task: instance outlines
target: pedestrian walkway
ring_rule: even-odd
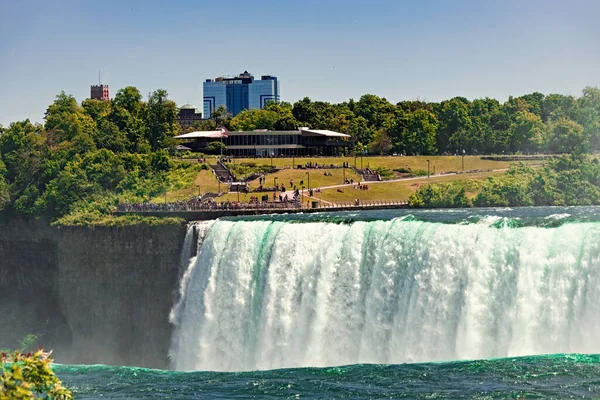
[[[218,179],[222,182],[231,182],[235,181],[235,178],[228,168],[223,165],[219,160],[216,164],[212,164],[210,165]]]

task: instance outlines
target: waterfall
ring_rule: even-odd
[[[209,229],[215,221],[202,221],[200,222],[193,222],[188,224],[180,259],[180,275],[179,279],[180,285],[175,295],[174,302],[174,306],[171,311],[169,317],[169,321],[177,328],[180,324],[180,320],[185,300],[184,295],[192,272],[196,263],[197,255],[200,251],[203,242]],[[172,338],[171,348],[177,348],[179,335],[176,328]]]
[[[531,226],[514,228],[478,223],[461,225],[394,219],[395,220],[338,224],[321,222],[297,223],[274,221],[218,221],[206,228],[197,256],[191,259],[181,283],[181,299],[171,315],[174,331],[170,355],[174,368],[182,370],[207,370],[230,371],[368,363],[395,363],[484,358],[567,352],[599,353],[600,346],[600,225],[595,223],[571,223],[553,228]]]

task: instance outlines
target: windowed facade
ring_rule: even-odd
[[[244,109],[262,109],[271,101],[277,102],[280,100],[279,87],[279,82],[276,77],[268,75],[262,76],[260,80],[255,80],[253,76],[245,70],[242,74],[232,78],[219,77],[215,79],[208,79],[203,83],[204,97],[204,114],[206,118],[210,117],[213,111],[220,106],[225,106],[230,113],[235,116]]]
[[[342,155],[352,144],[348,135],[327,131],[295,130],[297,131],[257,131],[229,132],[221,138],[209,137],[214,132],[197,132],[185,135],[180,138],[188,140],[185,145],[197,151],[201,151],[213,141],[222,141],[226,148],[226,154],[241,157],[265,157],[313,155]],[[197,135],[197,137],[191,137],[188,135]]]

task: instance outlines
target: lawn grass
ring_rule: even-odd
[[[319,193],[314,193],[314,197],[331,203],[342,202],[351,202],[358,198],[363,202],[370,201],[407,201],[410,194],[418,189],[422,185],[442,183],[459,182],[463,183],[466,187],[469,196],[474,196],[478,191],[479,183],[491,176],[496,176],[505,173],[501,171],[492,172],[467,173],[457,175],[441,176],[437,176],[429,178],[423,177],[397,182],[392,182],[368,183],[369,189],[365,190],[353,189],[352,185],[340,188],[326,189]]]
[[[410,193],[423,184],[456,181],[480,180],[503,172],[491,172],[490,170],[507,168],[516,162],[483,160],[478,156],[464,156],[465,170],[475,171],[476,170],[489,172],[468,173],[456,175],[433,177],[429,179],[422,177],[418,179],[400,182],[370,183],[368,191],[355,190],[348,186],[340,189],[343,193],[335,189],[327,189],[315,196],[329,202],[351,202],[357,198],[364,201],[387,200],[407,200]],[[350,168],[291,169],[292,161],[297,165],[304,165],[309,162],[325,165],[333,164],[340,166],[347,161],[352,168],[355,161],[353,157],[314,157],[310,158],[257,158],[233,159],[235,163],[248,162],[260,165],[273,165],[285,169],[273,174],[266,174],[265,186],[273,187],[276,176],[279,187],[282,183],[289,190],[291,179],[296,187],[301,188],[300,180],[308,190],[308,172],[310,176],[310,187],[314,189],[323,187],[344,184],[344,178],[358,182],[361,178]],[[430,172],[434,173],[462,171],[462,157],[454,156],[383,156],[381,157],[363,157],[363,167],[373,169],[384,167],[391,169],[404,168],[427,170],[427,160],[430,160]],[[198,184],[201,194],[208,192],[218,193],[219,189],[218,181],[212,171],[202,170],[194,176],[187,173],[173,180],[178,182],[178,188],[167,192],[167,202],[185,200],[198,195]],[[221,183],[221,192],[226,193],[218,198],[217,201],[237,201],[239,195],[235,192],[227,194],[227,184]],[[248,201],[250,196],[261,195],[253,192],[249,194],[240,193],[239,197],[240,201]],[[259,179],[248,182],[251,191],[259,186]],[[151,202],[164,202],[164,195],[153,198]],[[477,192],[477,188],[467,188],[468,194],[473,195]],[[357,160],[357,165],[360,169],[360,156]],[[188,180],[186,185],[181,184],[182,180]],[[330,172],[332,176],[326,176],[325,172]]]
[[[194,196],[198,196],[198,190],[200,189],[200,193],[203,194],[207,192],[217,193],[219,185],[218,181],[212,170],[203,170],[194,174],[196,175],[188,177],[188,183],[185,187],[167,192],[167,201],[172,202],[189,199]],[[152,199],[151,202],[156,203],[160,203],[166,201],[163,194]],[[221,191],[227,191],[227,184],[221,184]],[[198,185],[201,187],[198,189]]]
[[[362,158],[362,164],[363,168],[368,168],[375,169],[379,167],[386,167],[392,170],[399,168],[406,168],[427,170],[427,160],[430,160],[430,169],[431,173],[452,172],[462,171],[462,157],[456,156],[370,156]],[[346,161],[351,167],[355,167],[355,161],[354,157],[314,157],[310,158],[252,158],[234,159],[234,163],[249,162],[253,162],[259,165],[273,165],[279,167],[291,167],[293,161],[295,165],[304,165],[309,162],[316,163],[320,165],[328,165],[332,164],[340,166]],[[505,168],[516,162],[486,160],[482,160],[479,156],[464,156],[464,170],[485,170]],[[361,168],[361,157],[356,158],[356,167]]]

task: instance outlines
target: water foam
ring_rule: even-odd
[[[175,306],[172,321],[175,326],[170,355],[175,369],[231,371],[367,363],[395,363],[499,357],[553,353],[598,353],[600,332],[600,225],[593,223],[572,223],[553,228],[504,226],[499,230],[495,223],[456,225],[397,219],[389,221],[360,221],[349,224],[254,221],[217,221],[209,228],[196,257],[191,259],[181,285],[181,301]]]

